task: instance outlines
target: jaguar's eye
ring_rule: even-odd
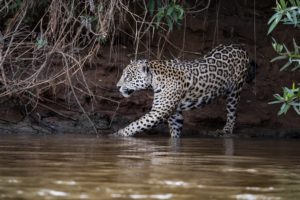
[[[132,79],[128,76],[129,75],[125,76],[124,80],[126,81],[130,81]]]

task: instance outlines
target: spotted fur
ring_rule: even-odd
[[[241,90],[250,72],[249,58],[246,51],[239,44],[232,44],[230,45],[220,45],[201,58],[189,61],[169,60],[155,60],[151,61],[143,60],[132,61],[124,70],[122,76],[117,84],[118,87],[123,96],[128,97],[134,92],[140,90],[149,88],[154,90],[154,99],[151,111],[136,121],[133,122],[115,134],[123,136],[131,136],[143,131],[150,129],[162,121],[168,121],[171,137],[180,137],[182,131],[183,121],[182,111],[188,110],[206,105],[219,96],[226,96],[227,103],[226,107],[227,113],[227,117],[226,124],[220,133],[228,134],[232,134],[236,118],[236,112]]]

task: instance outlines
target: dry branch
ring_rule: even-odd
[[[0,2],[0,16],[6,20],[0,38],[0,98],[9,97],[15,97],[21,100],[23,104],[27,104],[34,108],[39,104],[43,106],[40,102],[45,92],[50,91],[54,88],[61,86],[72,92],[75,101],[83,113],[86,113],[77,96],[79,94],[86,94],[89,96],[96,96],[116,103],[118,108],[120,102],[100,95],[94,94],[89,87],[84,74],[84,66],[95,57],[99,49],[109,40],[113,45],[115,34],[122,33],[126,33],[131,37],[134,45],[135,58],[142,47],[151,55],[156,55],[150,48],[150,43],[156,33],[154,22],[156,16],[149,16],[146,0],[140,1],[139,14],[131,7],[134,2],[127,0],[73,0],[69,1],[59,0],[47,0],[35,1],[29,0],[19,1],[5,0]],[[161,57],[165,48],[165,44],[170,42],[168,39],[169,32],[162,23],[160,30],[160,44],[156,56]],[[126,24],[130,28],[131,32],[126,31],[122,29],[122,24]],[[148,43],[142,41],[148,36]],[[68,92],[64,98],[66,99],[70,96]],[[210,1],[209,0],[205,8],[209,7]],[[41,5],[43,10],[39,10]],[[80,82],[80,86],[75,84]],[[38,17],[34,14],[39,13]]]

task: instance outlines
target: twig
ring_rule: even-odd
[[[202,12],[209,8],[210,4],[211,4],[211,0],[208,0],[208,2],[205,7],[199,10],[192,10],[185,12],[188,14],[193,14]]]

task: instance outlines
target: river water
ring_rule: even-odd
[[[0,199],[28,199],[32,200],[49,199],[198,199],[245,199],[254,200],[300,199],[300,140],[218,139],[184,138],[177,140],[173,140],[169,138],[119,138],[97,137],[90,135],[75,135],[71,134],[59,135],[0,135]]]

